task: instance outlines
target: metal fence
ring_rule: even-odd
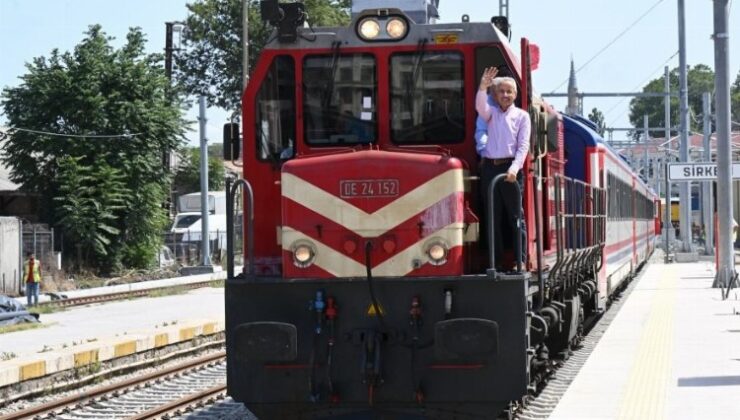
[[[201,264],[202,260],[201,237],[201,231],[187,231],[180,233],[165,232],[163,235],[163,243],[170,251],[174,260],[181,266],[192,266]],[[226,263],[226,230],[218,230],[209,233],[208,237],[212,263],[221,265]],[[238,264],[241,264],[242,246],[242,237],[241,233],[238,229],[235,237],[235,253],[237,254]]]

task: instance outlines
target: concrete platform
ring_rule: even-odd
[[[711,288],[715,267],[709,262],[663,264],[655,262],[648,266],[609,328],[549,419],[740,419],[740,404],[736,398],[740,393],[740,290],[731,291],[729,300],[722,300],[720,290]]]
[[[224,288],[201,288],[179,295],[143,298],[71,308],[64,311],[41,315],[41,320],[45,327],[29,330],[0,334],[0,351],[5,358],[13,356],[10,360],[0,361],[0,388],[24,380],[42,377],[57,372],[190,340],[197,336],[213,334],[224,330]]]

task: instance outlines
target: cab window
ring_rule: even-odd
[[[392,55],[390,64],[391,86],[391,137],[394,142],[400,144],[438,144],[463,142],[465,135],[465,118],[463,56],[458,52],[419,51],[411,53],[400,53]]]
[[[376,61],[371,54],[340,54],[337,50],[336,54],[319,56],[307,56],[303,63],[303,103],[305,142],[313,146],[337,146],[370,143],[376,141],[377,119]]]
[[[294,156],[295,126],[295,80],[294,59],[289,56],[278,56],[274,60],[263,81],[256,97],[255,110],[255,125],[254,129],[258,160],[277,162],[288,159]]]

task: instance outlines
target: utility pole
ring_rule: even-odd
[[[242,25],[243,23],[242,34],[243,40],[242,45],[243,51],[242,55],[243,77],[243,91],[247,87],[249,80],[249,37],[248,33],[249,21],[248,17],[249,5],[249,0],[243,0]]]
[[[504,16],[508,21],[509,17],[509,4],[508,0],[499,0],[499,16]]]
[[[209,235],[209,223],[208,182],[208,152],[206,132],[206,105],[205,96],[201,95],[199,98],[199,113],[200,143],[200,172],[201,194],[201,238],[202,266],[211,266],[210,258]]]
[[[714,255],[714,230],[712,200],[711,194],[712,192],[712,181],[704,181],[702,184],[702,214],[704,233],[705,251],[705,255]],[[703,154],[704,162],[711,162],[711,143],[710,139],[712,131],[711,122],[711,107],[710,102],[711,96],[710,92],[704,92],[702,97],[703,107]]]
[[[688,146],[689,139],[688,132],[688,100],[686,50],[685,23],[685,11],[684,0],[678,0],[679,56],[679,92],[680,136],[680,160],[685,163],[689,163]],[[682,247],[682,252],[692,252],[691,217],[691,182],[680,182],[679,193],[679,203],[680,217],[679,224]]]
[[[719,253],[717,277],[714,283],[714,287],[727,287],[727,294],[722,295],[726,298],[735,278],[734,257],[734,250],[732,240],[733,219],[732,210],[732,187],[730,129],[729,62],[729,0],[714,0],[714,32],[713,36],[714,44],[715,70],[715,103],[717,142],[717,159],[718,169],[717,192],[717,201],[719,229],[718,236]]]
[[[179,46],[175,48],[173,37],[176,28],[181,29],[184,24],[181,22],[165,22],[166,28],[165,57],[165,74],[170,84],[172,80],[173,64],[173,53],[179,49]],[[174,216],[176,210],[175,207],[176,198],[175,196],[177,192],[172,189],[172,183],[169,186],[168,196],[164,205],[170,216]],[[163,168],[168,172],[171,170],[171,150],[167,149],[163,150],[162,161]]]
[[[664,98],[664,114],[665,144],[666,150],[664,166],[665,170],[664,174],[665,180],[665,205],[663,221],[664,251],[665,249],[665,262],[669,262],[670,244],[675,235],[671,218],[671,183],[668,176],[668,166],[671,160],[671,140],[670,96],[667,95],[670,92],[670,77],[668,65],[664,67],[664,92],[667,94]]]
[[[646,113],[644,116],[644,131],[643,152],[645,181],[647,185],[650,185],[650,181],[651,179],[650,175],[649,158],[648,153],[649,131],[649,123],[648,125],[649,118]]]

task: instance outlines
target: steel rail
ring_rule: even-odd
[[[39,303],[37,307],[68,307],[79,306],[92,303],[97,303],[121,300],[132,297],[141,297],[149,295],[152,293],[170,289],[195,289],[209,286],[213,283],[222,280],[211,280],[207,281],[186,284],[158,287],[153,288],[112,293],[90,296],[71,298],[57,299]]]
[[[138,377],[129,379],[121,382],[103,386],[84,392],[73,395],[16,412],[5,416],[0,417],[0,420],[18,420],[31,418],[47,413],[61,410],[68,406],[76,406],[98,397],[116,392],[120,392],[129,388],[138,386],[142,384],[190,370],[200,366],[219,361],[225,359],[225,352],[218,352],[165,369]]]
[[[129,417],[128,420],[144,420],[162,418],[166,415],[192,406],[200,402],[221,396],[226,397],[226,384],[220,384],[209,389],[191,394],[178,400],[154,408],[138,415]]]

